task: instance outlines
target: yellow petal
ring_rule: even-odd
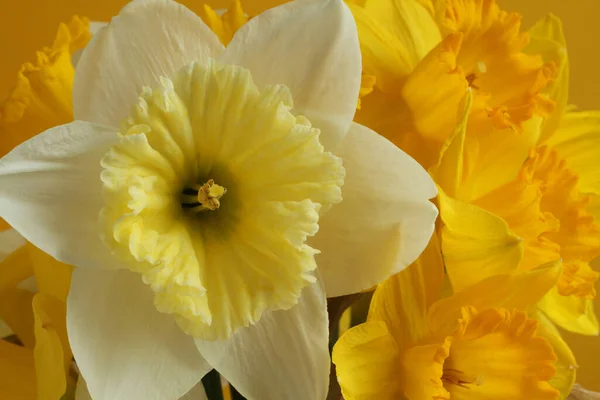
[[[498,129],[480,124],[472,118],[469,122],[464,151],[466,157],[463,182],[457,197],[466,201],[471,201],[479,198],[489,193],[493,190],[515,179],[529,155],[531,148],[537,143],[543,118],[535,117],[523,124],[522,131],[517,131],[513,129]]]
[[[556,104],[555,109],[549,117],[544,121],[540,141],[543,142],[555,132],[567,107],[569,83],[569,63],[566,48],[566,43],[561,20],[555,16],[550,14],[537,22],[529,31],[531,41],[524,51],[529,54],[540,54],[546,62],[553,62],[558,68],[558,72],[556,78],[550,83],[546,89],[546,96]]]
[[[561,272],[561,262],[553,262],[531,271],[498,275],[484,279],[462,290],[457,290],[455,294],[440,300],[431,306],[429,310],[429,324],[432,331],[447,334],[460,315],[462,307],[473,306],[479,309],[485,309],[495,307],[524,310],[532,308],[555,284]]]
[[[91,36],[89,29],[89,21],[75,16],[69,25],[61,24],[53,46],[38,52],[36,63],[25,63],[18,74],[16,86],[9,96],[0,105],[0,155],[4,155],[18,144],[51,127],[73,120],[71,92],[74,75],[74,69],[71,63],[71,57],[74,52],[84,46]]]
[[[587,207],[592,199],[584,194],[579,184],[580,179],[578,175],[560,155],[560,151],[544,145],[532,152],[529,159],[523,167],[532,180],[539,180],[542,184],[540,192],[542,196],[541,207],[543,211],[552,213],[559,222],[559,229],[549,231],[545,236],[550,240],[560,245],[560,252],[565,262],[576,260],[589,261],[600,255],[600,227],[588,212]]]
[[[53,45],[37,52],[36,62],[23,64],[17,76],[16,83],[11,81],[10,86],[14,86],[6,98],[0,102],[0,156],[4,155],[20,143],[49,128],[71,121],[73,117],[71,102],[71,92],[74,74],[74,70],[71,63],[72,55],[87,44],[91,36],[89,29],[89,21],[85,18],[74,16],[69,24],[60,23]],[[8,229],[9,225],[0,217],[0,231]],[[51,21],[53,17],[48,17],[39,9],[37,10],[47,18],[44,22]],[[31,21],[28,14],[26,19],[18,19],[20,24],[23,20]],[[17,60],[19,64],[23,62],[24,58]],[[25,9],[23,3],[18,4]]]
[[[246,11],[252,15],[256,15],[270,8],[286,3],[291,0],[243,0],[242,3]],[[181,3],[187,6],[193,10],[193,7],[189,6],[196,6],[200,3],[204,3],[209,5],[215,9],[225,9],[231,6],[232,0],[208,0],[200,2],[193,0],[182,0]]]
[[[35,277],[38,287],[38,292],[50,295],[61,301],[66,301],[69,290],[72,271],[73,267],[63,263],[59,262],[30,243],[27,244],[29,254],[35,273]]]
[[[524,132],[520,133],[510,129],[496,129],[491,126],[479,123],[473,115],[477,98],[473,98],[473,92],[470,88],[465,97],[461,119],[456,126],[453,134],[449,136],[441,148],[439,159],[434,167],[429,170],[436,181],[449,196],[469,202],[481,197],[509,182],[517,175],[527,157],[532,146],[537,142],[539,127],[541,119],[532,120],[524,124]],[[438,140],[444,139],[440,136]]]
[[[554,104],[540,94],[555,75],[557,67],[552,63],[544,63],[540,56],[530,56],[521,52],[529,41],[527,33],[520,32],[521,17],[517,14],[501,11],[495,1],[481,0],[473,2],[466,2],[459,0],[448,0],[446,4],[446,8],[442,24],[442,33],[449,34],[460,32],[464,34],[464,42],[458,57],[457,62],[463,70],[471,87],[477,90],[477,95],[487,96],[481,115],[483,120],[489,119],[499,128],[513,127],[520,129],[523,123],[535,115],[546,115],[553,110]]]
[[[438,163],[430,169],[430,173],[435,182],[441,187],[448,196],[456,197],[460,187],[463,182],[463,171],[465,159],[464,152],[465,138],[467,127],[468,118],[472,105],[472,91],[468,89],[465,99],[465,109],[463,115],[454,132],[443,145]]]
[[[549,343],[537,333],[537,321],[528,318],[524,312],[515,311],[511,312],[503,309],[490,309],[479,312],[470,307],[464,310],[458,330],[454,335],[450,349],[450,354],[444,365],[444,387],[451,393],[451,399],[462,400],[475,399],[498,400],[513,399],[517,400],[546,399],[551,400],[558,399],[558,391],[551,387],[548,382],[555,373],[554,364],[556,357]]]
[[[352,328],[340,337],[333,350],[332,359],[336,367],[337,379],[341,387],[343,396],[347,400],[370,400],[374,399],[389,400],[397,400],[401,395],[401,390],[398,378],[398,367],[401,359],[399,348],[383,322],[378,321],[365,323]]]
[[[449,137],[463,114],[464,106],[463,100],[467,91],[468,85],[461,70],[456,65],[456,58],[463,38],[461,33],[448,36],[419,63],[408,79],[401,92],[407,107],[411,112],[412,122],[417,133],[442,143]]]
[[[361,108],[356,110],[355,121],[372,129],[389,140],[407,153],[423,166],[431,166],[437,162],[439,155],[440,143],[426,138],[410,128],[411,122],[410,110],[408,110],[404,101],[399,94],[393,95],[386,94],[376,88],[369,94],[361,99]]]
[[[560,246],[553,240],[548,239],[548,235],[559,231],[560,224],[558,219],[546,209],[541,187],[547,184],[541,178],[526,176],[522,173],[510,182],[497,188],[473,203],[503,219],[508,225],[513,233],[523,239],[524,255],[519,267],[523,269],[531,269],[545,263],[560,259],[562,254]],[[531,162],[531,158],[526,164]]]
[[[4,290],[0,296],[0,316],[17,336],[26,348],[33,348],[35,343],[33,325],[34,324],[32,306],[31,306],[34,294],[26,290],[14,288]]]
[[[7,290],[7,289],[16,287],[18,283],[33,275],[33,267],[27,246],[26,245],[21,247],[9,255],[3,260],[0,263],[0,294]]]
[[[363,58],[363,64],[365,72],[376,77],[376,86],[381,90],[387,93],[393,93],[400,89],[401,83],[419,62],[441,39],[440,33],[433,19],[424,7],[415,0],[365,0],[362,6],[349,4],[355,18],[357,25]]]
[[[444,387],[442,380],[444,365],[450,353],[451,338],[446,338],[438,343],[421,345],[415,346],[409,349],[402,354],[402,363],[399,370],[403,391],[407,398],[411,400],[440,400],[451,399],[450,394]]]
[[[539,322],[539,334],[545,338],[552,347],[557,357],[555,364],[556,369],[556,373],[549,382],[554,388],[560,391],[560,398],[563,399],[568,396],[575,382],[577,367],[577,362],[571,350],[567,344],[562,338],[559,331],[549,319],[541,312],[537,311],[534,316]]]
[[[521,239],[511,232],[506,222],[497,216],[477,206],[453,199],[440,190],[438,199],[441,219],[443,223],[441,234],[442,250],[447,271],[455,291],[460,291],[469,286],[494,275],[511,273],[516,270],[523,256],[523,244]]]
[[[596,295],[595,284],[600,274],[592,269],[588,263],[578,260],[574,260],[576,261],[564,262],[563,272],[557,286],[558,293],[564,296],[570,296],[572,295],[589,299],[593,299]]]
[[[553,288],[550,292],[543,297],[537,305],[555,324],[568,331],[585,335],[599,335],[599,327],[598,320],[595,314],[592,300],[574,296],[564,296],[559,294],[557,288]]]
[[[376,77],[372,75],[366,74],[363,71],[361,79],[361,86],[359,92],[359,97],[357,105],[357,111],[362,107],[361,99],[366,96],[373,92],[376,81]]]
[[[355,116],[356,121],[372,128],[402,149],[414,158],[426,169],[437,163],[442,144],[453,131],[464,110],[463,98],[468,85],[460,71],[456,69],[455,59],[461,40],[461,34],[448,36],[420,62],[399,89],[392,93],[385,93],[377,88],[362,100],[360,109]]]
[[[405,349],[426,337],[429,332],[427,317],[427,310],[432,303],[439,298],[439,294],[444,277],[444,267],[437,236],[434,234],[429,244],[417,261],[401,272],[389,278],[377,287],[372,299],[368,317],[368,321],[384,321],[398,345],[401,349]]]
[[[34,356],[38,393],[38,399],[43,400],[59,399],[65,393],[67,386],[67,371],[70,365],[72,355],[68,346],[66,327],[66,304],[49,295],[41,294],[36,294],[33,300],[33,308],[35,319],[35,340]]]
[[[225,12],[219,15],[209,5],[205,4],[203,11],[200,15],[204,21],[215,33],[223,44],[227,45],[231,40],[236,31],[249,20],[249,19],[244,12],[240,0],[234,0],[229,3]]]
[[[598,160],[600,156],[600,111],[588,111],[584,112],[570,112],[565,115],[562,120],[558,130],[547,140],[546,144],[556,149],[560,156],[566,160],[568,167],[576,172],[579,177],[579,187],[582,193],[591,193],[600,194],[600,174],[598,170]]]
[[[33,360],[33,353],[31,349],[18,346],[0,339],[0,386],[2,399],[11,400],[37,400],[35,381],[35,372]]]

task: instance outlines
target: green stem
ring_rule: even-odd
[[[207,374],[202,378],[202,382],[209,400],[223,400],[223,396],[220,375],[217,371],[213,369]]]
[[[231,394],[232,400],[246,400],[231,384],[230,386],[231,390]]]

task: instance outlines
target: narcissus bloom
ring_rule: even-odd
[[[17,147],[0,161],[0,214],[27,239],[57,259],[76,266],[68,300],[69,337],[77,363],[94,399],[177,399],[191,389],[208,370],[215,368],[249,399],[318,399],[326,396],[329,365],[325,296],[337,296],[367,289],[413,262],[430,239],[437,211],[429,201],[437,192],[426,172],[401,150],[369,129],[352,122],[359,94],[361,75],[359,44],[352,15],[341,1],[297,0],[254,17],[237,32],[226,49],[201,19],[181,5],[163,0],[131,2],[85,49],[78,64],[73,93],[75,122],[52,129]]]
[[[549,98],[557,104],[556,112],[543,119],[535,118],[525,123],[521,131],[495,130],[482,134],[467,128],[471,121],[466,120],[445,145],[439,162],[432,170],[432,175],[442,190],[439,199],[440,211],[443,227],[441,231],[442,249],[448,273],[454,288],[459,289],[496,274],[531,270],[547,262],[562,259],[563,271],[555,287],[538,303],[539,309],[564,329],[583,334],[598,334],[598,322],[593,310],[591,299],[596,295],[594,287],[598,274],[588,264],[600,254],[600,234],[595,203],[599,189],[597,177],[595,132],[598,115],[594,112],[566,112],[567,92],[566,55],[560,22],[550,16],[532,29],[532,44],[561,65],[561,76],[550,89]]]
[[[448,296],[444,287],[444,268],[435,237],[417,262],[397,275],[390,278],[376,289],[366,323],[352,328],[342,336],[334,347],[333,356],[339,382],[345,399],[362,400],[374,399],[391,400],[402,398],[414,400],[545,399],[558,399],[560,386],[565,382],[567,395],[573,382],[574,372],[572,356],[559,338],[522,310],[537,299],[550,288],[560,267],[558,263],[549,264],[527,275],[497,277]],[[515,286],[521,287],[521,291],[514,291]],[[554,352],[553,345],[561,352]]]
[[[409,0],[367,0],[359,4],[350,5],[357,23],[363,56],[364,74],[375,79],[375,90],[361,101],[363,105],[356,117],[357,121],[374,129],[401,147],[427,168],[435,163],[444,142],[452,132],[461,113],[465,90],[470,87],[474,94],[471,129],[505,128],[520,129],[523,123],[535,115],[548,115],[554,105],[540,93],[556,73],[556,65],[545,61],[537,54],[530,55],[524,52],[529,40],[528,34],[520,31],[520,15],[502,11],[493,0],[464,1],[460,0],[427,1]]]

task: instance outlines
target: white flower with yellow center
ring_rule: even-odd
[[[191,389],[214,367],[248,399],[324,400],[327,392],[329,367],[326,296],[339,296],[367,289],[415,261],[432,235],[437,211],[430,201],[437,190],[425,171],[410,157],[368,128],[352,123],[360,86],[361,60],[354,18],[341,0],[298,0],[273,9],[252,19],[238,31],[226,49],[202,20],[183,6],[168,0],[137,0],[125,7],[117,18],[92,38],[77,66],[73,95],[75,122],[48,130],[16,148],[0,161],[0,215],[29,241],[59,260],[76,266],[68,300],[68,332],[74,355],[93,400],[148,399],[177,399]]]

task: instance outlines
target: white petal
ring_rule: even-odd
[[[89,32],[93,35],[97,34],[99,31],[107,25],[107,23],[105,22],[90,21],[89,26]],[[71,62],[74,68],[77,68],[77,64],[78,64],[84,49],[78,49],[72,54],[71,58]]]
[[[178,69],[194,60],[201,61],[218,55],[224,48],[216,36],[197,15],[183,6],[171,0],[135,0],[127,5],[105,28],[99,31],[85,49],[77,66],[73,90],[73,106],[76,119],[116,126],[128,115],[143,86],[155,86],[160,76],[170,76]]]
[[[176,400],[189,391],[211,368],[202,358],[194,345],[193,338],[184,334],[178,327],[170,315],[159,313],[154,306],[151,289],[142,282],[139,275],[125,270],[114,271],[78,268],[74,271],[68,300],[67,323],[70,342],[76,362],[94,400],[128,400],[133,399],[156,400]]]
[[[207,342],[196,340],[196,344],[204,357],[218,371],[248,400],[324,400],[327,394],[330,362],[328,348],[328,321],[325,296],[320,281],[304,289],[298,304],[288,310],[273,311],[265,313],[256,325],[238,330],[229,340],[218,342]]]
[[[117,133],[108,128],[83,122],[75,122],[56,127],[34,137],[16,148],[0,160],[0,216],[29,241],[42,250],[60,261],[77,266],[109,266],[115,261],[101,241],[97,224],[98,214],[103,204],[100,177],[100,159],[118,140]]]
[[[198,382],[193,388],[182,397],[181,396],[181,400],[207,400],[207,396],[204,388],[202,382]]]
[[[320,230],[310,244],[321,252],[316,259],[325,283],[327,297],[334,297],[358,292],[372,287],[411,264],[425,248],[433,232],[438,209],[427,199],[435,197],[438,191],[427,173],[417,162],[386,139],[362,125],[353,124],[348,134],[335,153],[343,159],[346,170],[346,178],[342,191],[343,201],[334,207],[319,220]]]
[[[259,87],[268,84],[284,84],[289,87],[293,95],[295,112],[309,118],[314,126],[322,129],[321,142],[330,151],[346,134],[356,109],[361,77],[361,57],[355,22],[347,6],[340,0],[297,0],[266,11],[251,20],[239,29],[220,59],[224,63],[244,66],[252,72],[253,78]]]
[[[207,400],[206,393],[202,384],[202,382],[198,382],[193,388],[182,397],[181,396],[180,400]],[[92,400],[92,399],[87,388],[87,385],[81,376],[78,380],[75,395],[75,400]]]
[[[26,240],[14,229],[8,229],[4,231],[0,231],[0,262],[1,262],[12,253],[21,247],[26,244]]]

